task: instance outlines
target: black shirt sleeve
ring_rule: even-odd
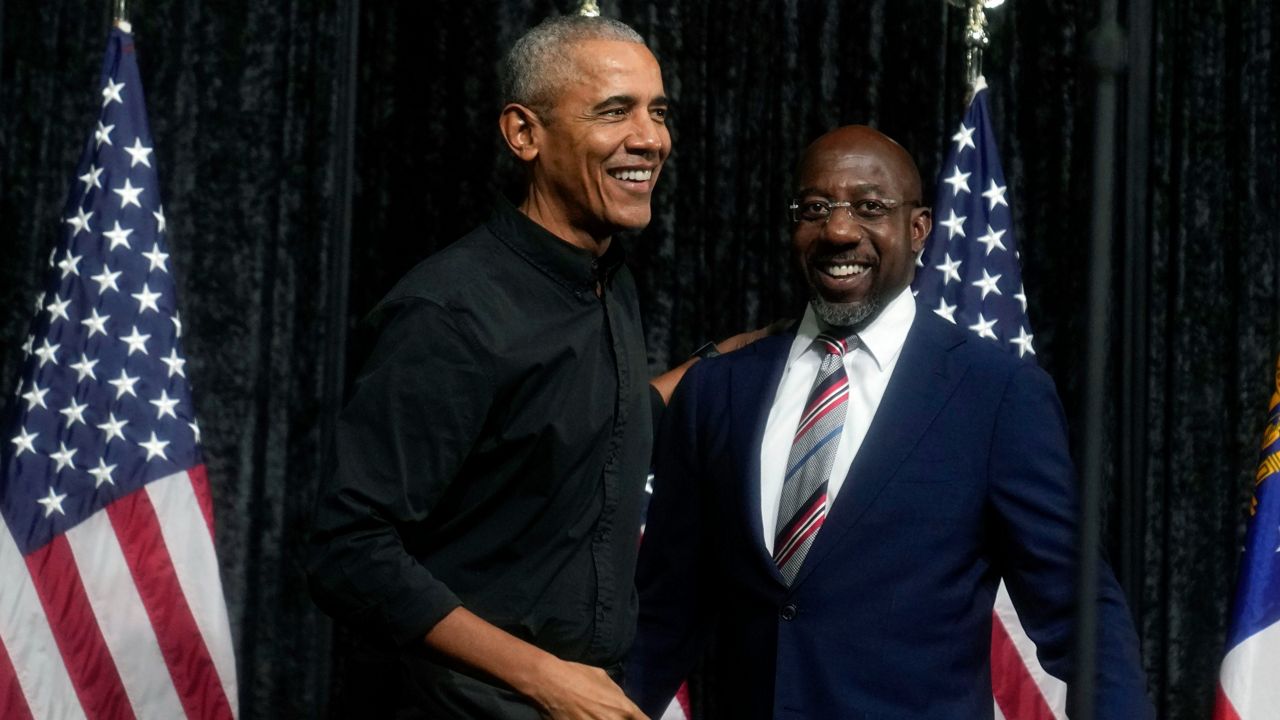
[[[401,644],[419,642],[438,621],[462,603],[455,594],[422,565],[405,545],[408,529],[430,522],[429,514],[458,472],[481,429],[494,392],[484,356],[461,315],[426,300],[407,299],[380,308],[378,340],[356,383],[354,394],[340,416],[336,432],[334,470],[318,502],[310,545],[308,569],[311,593],[325,611],[376,636]]]

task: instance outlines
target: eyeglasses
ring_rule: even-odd
[[[883,221],[900,207],[916,207],[922,204],[918,201],[898,200],[883,198],[863,198],[851,201],[832,201],[824,199],[805,198],[792,200],[789,206],[790,218],[793,223],[803,222],[824,225],[828,222],[835,208],[846,208],[853,220],[869,224],[876,224]]]

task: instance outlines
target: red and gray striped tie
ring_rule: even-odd
[[[794,580],[826,517],[828,480],[843,429],[849,390],[848,377],[842,360],[850,341],[821,333],[814,342],[827,352],[810,393],[790,451],[780,501],[773,557],[788,586]]]

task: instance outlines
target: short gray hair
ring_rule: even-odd
[[[569,62],[571,49],[577,43],[594,40],[609,40],[644,44],[643,37],[625,23],[609,18],[569,15],[549,18],[533,28],[515,42],[505,59],[503,69],[503,104],[517,103],[529,107],[541,115],[548,114],[554,96],[574,72],[573,64]]]

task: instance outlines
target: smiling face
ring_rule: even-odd
[[[792,226],[792,249],[810,289],[811,303],[819,317],[829,325],[857,330],[871,322],[885,304],[910,284],[914,274],[914,260],[931,228],[930,210],[919,206],[921,191],[918,172],[906,151],[878,131],[862,126],[843,127],[819,138],[806,151],[798,170],[798,190],[794,196],[802,212],[806,206],[836,205],[825,220],[799,218]]]
[[[548,104],[551,109],[540,117],[529,110],[529,154],[516,153],[530,163],[530,188],[522,208],[531,218],[566,241],[601,252],[615,231],[643,229],[649,222],[651,194],[671,147],[670,135],[665,123],[668,105],[657,61],[643,44],[610,40],[591,40],[575,44],[570,54],[576,68]]]

